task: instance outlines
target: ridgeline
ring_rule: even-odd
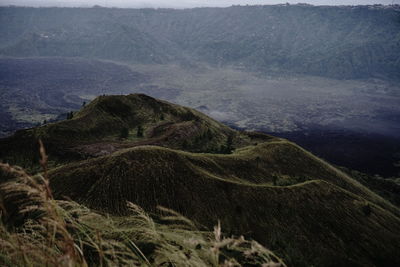
[[[0,158],[34,171],[39,168],[36,139],[42,139],[48,151],[50,162],[49,179],[56,199],[70,199],[99,212],[122,218],[129,215],[127,201],[137,204],[150,214],[159,215],[157,207],[162,206],[177,211],[190,219],[201,229],[211,229],[219,219],[226,236],[238,236],[244,234],[246,238],[254,239],[274,251],[291,266],[328,266],[339,265],[366,266],[394,266],[400,264],[400,259],[397,250],[400,245],[400,210],[343,172],[287,140],[255,132],[240,132],[229,128],[197,111],[139,94],[125,96],[100,96],[77,112],[67,120],[20,131],[8,138],[0,140]]]

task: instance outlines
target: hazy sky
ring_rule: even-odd
[[[288,2],[293,4],[298,2],[319,5],[362,5],[379,3],[380,4],[400,4],[400,0],[324,0],[297,0],[293,1],[289,0],[0,0],[0,5],[13,5],[36,6],[89,6],[98,5],[110,7],[166,7],[185,8],[190,7],[213,6],[228,6],[242,4],[240,5],[250,4],[248,5],[257,4],[275,4]]]

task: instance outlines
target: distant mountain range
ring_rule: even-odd
[[[0,8],[0,55],[9,56],[53,56],[98,58],[138,63],[166,63],[177,62],[191,66],[191,62],[204,62],[217,66],[229,66],[268,73],[297,73],[338,78],[342,79],[380,77],[400,79],[400,11],[395,7],[352,6],[342,7],[295,5],[278,6],[237,6],[226,8],[200,8],[183,10],[161,9],[61,8],[26,8],[4,7]]]

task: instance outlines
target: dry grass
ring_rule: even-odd
[[[110,217],[109,215],[96,213],[83,206],[71,201],[54,200],[47,178],[47,156],[41,143],[41,164],[44,170],[43,175],[29,176],[22,169],[1,163],[0,168],[3,179],[0,185],[1,200],[0,249],[0,265],[11,266],[86,266],[90,265],[109,266],[125,265],[136,266],[249,266],[285,266],[285,264],[270,251],[254,241],[248,241],[243,238],[226,238],[222,233],[220,223],[215,227],[214,233],[201,231],[189,220],[177,213],[165,208],[159,208],[163,216],[154,219],[138,206],[132,203],[127,203],[130,212],[128,216],[120,217]]]

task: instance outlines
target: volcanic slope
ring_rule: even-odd
[[[247,237],[255,239],[277,252],[292,266],[372,266],[399,266],[400,258],[397,252],[400,245],[400,210],[339,170],[291,142],[259,133],[237,132],[196,111],[141,95],[124,96],[101,96],[77,113],[69,120],[18,132],[13,137],[0,141],[1,151],[11,159],[24,161],[30,159],[23,152],[29,149],[21,144],[41,137],[49,149],[51,157],[56,157],[56,167],[49,172],[51,186],[57,198],[66,197],[105,213],[123,216],[127,214],[126,201],[136,203],[152,214],[157,212],[157,206],[162,206],[178,211],[209,230],[219,220],[228,235],[245,233]],[[11,146],[19,144],[18,148],[10,152]],[[62,157],[64,153],[72,156],[67,160]]]
[[[206,152],[225,153],[230,146],[241,146],[249,144],[252,139],[247,135],[239,133],[195,110],[166,102],[141,94],[132,94],[125,96],[118,95],[110,96],[100,96],[79,111],[73,113],[71,119],[45,125],[35,128],[17,131],[13,136],[0,140],[0,157],[8,162],[28,168],[38,166],[37,139],[42,139],[45,144],[51,160],[56,164],[106,155],[121,149],[141,145],[157,145],[194,152]],[[262,139],[274,138],[266,135],[260,135]]]
[[[155,212],[158,205],[176,210],[209,229],[219,219],[229,235],[243,233],[280,252],[287,262],[299,266],[303,262],[312,263],[318,266],[327,266],[331,263],[338,265],[397,265],[400,261],[396,253],[400,243],[400,222],[397,209],[347,176],[293,144],[286,141],[271,141],[254,146],[243,148],[229,155],[197,154],[153,146],[142,146],[117,152],[111,155],[72,164],[50,171],[51,185],[59,198],[66,196],[95,209],[114,214],[126,214],[126,201],[137,203],[150,212]],[[280,183],[293,185],[283,186],[273,186]]]

